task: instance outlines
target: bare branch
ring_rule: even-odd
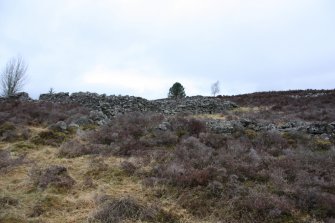
[[[214,96],[220,92],[219,81],[217,81],[211,85],[211,92],[213,96]]]
[[[3,71],[0,78],[1,95],[5,97],[8,97],[22,90],[27,78],[26,73],[27,69],[27,65],[26,64],[21,56],[19,56],[15,58],[11,58],[7,63],[6,66]]]

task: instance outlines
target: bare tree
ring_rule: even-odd
[[[213,96],[214,96],[220,92],[219,81],[217,81],[211,85],[211,92]]]
[[[5,97],[8,97],[22,90],[23,87],[27,78],[26,74],[27,68],[27,66],[22,57],[19,56],[15,58],[14,57],[9,60],[1,74],[0,81],[1,81],[0,86],[1,84],[1,95]]]

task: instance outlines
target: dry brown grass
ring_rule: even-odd
[[[85,222],[98,207],[94,200],[97,194],[105,194],[120,197],[132,197],[148,204],[161,204],[165,211],[176,213],[182,219],[181,222],[197,222],[188,215],[175,201],[167,199],[158,200],[157,197],[153,196],[150,188],[144,187],[141,181],[138,177],[129,175],[126,171],[123,171],[121,165],[126,159],[114,156],[102,157],[104,163],[108,166],[107,170],[103,171],[97,176],[87,175],[87,171],[92,163],[92,156],[83,156],[72,158],[63,158],[58,155],[59,151],[58,147],[39,145],[37,147],[29,151],[26,158],[30,162],[17,166],[13,167],[10,171],[1,173],[0,182],[0,196],[18,200],[17,206],[9,205],[4,208],[0,209],[0,222],[48,222],[52,223],[65,222]],[[51,165],[57,165],[66,167],[70,176],[77,182],[73,187],[65,190],[59,190],[54,187],[48,187],[44,190],[39,189],[34,185],[29,176],[29,171],[36,165],[43,169]],[[85,187],[85,182],[89,177],[96,187]],[[0,148],[9,148],[16,143],[1,143]],[[34,127],[32,130],[34,136],[45,129],[39,128]],[[18,150],[17,154],[27,152]]]
[[[82,130],[80,134],[65,133],[64,144],[42,143],[34,143],[33,138],[48,130],[43,123],[31,125],[27,122],[21,126],[30,130],[27,138],[18,138],[13,141],[0,141],[0,150],[5,150],[10,155],[2,156],[14,164],[0,173],[0,222],[86,222],[101,211],[117,208],[121,204],[122,208],[132,207],[135,211],[126,216],[113,210],[117,221],[128,222],[262,222],[323,222],[334,220],[334,173],[334,140],[321,137],[309,136],[302,132],[287,133],[246,130],[236,134],[218,134],[206,129],[200,120],[213,119],[231,120],[248,117],[258,120],[272,118],[272,107],[257,105],[250,107],[242,107],[223,114],[184,117],[178,116],[165,118],[171,125],[165,132],[156,128],[164,120],[161,116],[147,116],[143,114],[128,114],[115,119],[111,125],[93,130]],[[68,174],[76,183],[68,187],[60,187],[51,183],[39,188],[31,174],[34,167],[45,172],[51,166],[58,166],[66,168]],[[24,162],[15,163],[16,157],[24,157]],[[110,202],[107,206],[102,205],[103,198]],[[83,131],[91,132],[83,135]],[[144,216],[149,213],[149,217]]]

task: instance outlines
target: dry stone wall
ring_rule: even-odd
[[[136,112],[134,111],[145,112],[150,111],[155,112],[159,112],[164,114],[171,115],[181,112],[187,112],[193,114],[218,113],[238,107],[235,103],[223,100],[218,98],[198,96],[192,97],[187,97],[183,99],[175,100],[171,99],[149,100],[140,97],[128,96],[116,96],[114,95],[108,96],[104,94],[100,95],[96,93],[82,92],[70,94],[68,93],[46,94],[41,94],[39,100],[63,103],[78,103],[91,109],[101,111],[109,117],[111,117],[128,112]]]

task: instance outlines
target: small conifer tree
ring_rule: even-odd
[[[169,90],[168,97],[171,98],[177,99],[184,98],[186,96],[184,88],[179,82],[175,82],[177,83],[174,83],[172,87]]]

